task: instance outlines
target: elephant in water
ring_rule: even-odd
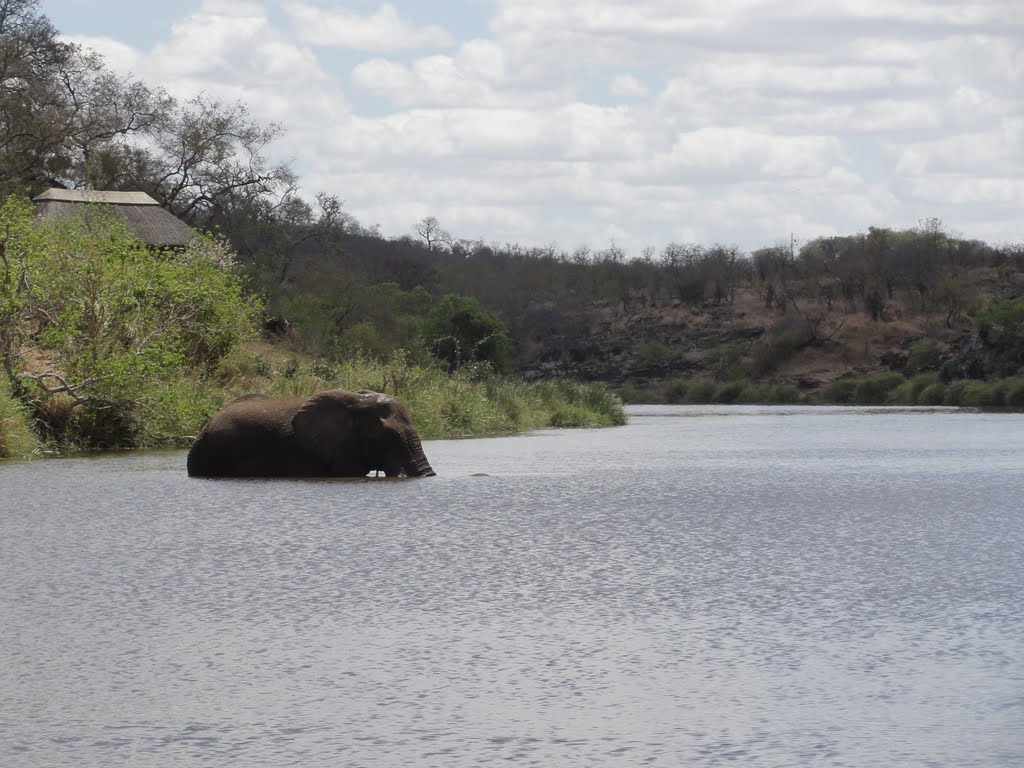
[[[366,390],[355,393],[331,389],[305,398],[274,398],[261,395],[250,395],[233,402],[217,413],[203,429],[188,454],[187,467],[189,476],[208,477],[362,477],[373,471],[382,471],[389,477],[419,477],[435,475],[426,457],[406,406],[398,398]]]

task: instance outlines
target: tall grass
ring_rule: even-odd
[[[29,458],[40,450],[40,443],[30,425],[30,418],[26,410],[16,399],[12,397],[7,382],[3,380],[0,384],[0,459],[15,458]]]
[[[369,389],[396,395],[408,404],[419,434],[425,439],[505,434],[547,427],[582,427],[619,425],[626,422],[621,400],[603,384],[588,384],[559,380],[531,383],[495,375],[485,366],[469,366],[450,374],[431,364],[414,361],[409,355],[400,352],[384,360],[358,354],[339,362],[315,361],[307,362],[289,361],[283,369],[276,370],[258,361],[242,360],[235,374],[228,376],[228,390],[233,397],[252,391],[261,391],[274,396],[301,396],[332,388],[352,390]]]
[[[408,404],[421,437],[428,439],[506,434],[541,428],[611,426],[626,423],[621,400],[604,385],[557,381],[531,383],[495,375],[488,366],[469,366],[451,375],[430,362],[416,362],[402,351],[385,360],[358,354],[339,362],[303,359],[293,355],[272,362],[257,352],[239,350],[225,358],[212,379],[182,378],[154,383],[128,412],[110,413],[104,423],[79,417],[85,411],[67,410],[60,435],[50,447],[64,454],[82,449],[172,447],[186,447],[214,412],[226,403],[248,393],[260,392],[274,396],[304,396],[327,389],[370,389],[398,396]],[[33,432],[26,409],[4,388],[0,388],[0,458],[27,456],[40,449],[40,441]]]

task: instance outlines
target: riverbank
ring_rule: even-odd
[[[837,379],[818,391],[806,392],[788,384],[761,384],[747,380],[718,381],[706,379],[691,379],[673,378],[642,390],[628,384],[616,390],[626,404],[718,404],[785,405],[796,404],[847,405],[945,406],[977,408],[1024,408],[1024,375],[992,380],[959,379],[943,382],[937,373],[929,372],[908,378],[897,372],[883,372],[869,377]]]
[[[557,380],[528,383],[518,379],[496,375],[486,366],[467,366],[450,374],[434,363],[415,361],[403,351],[383,360],[360,354],[340,361],[307,358],[262,341],[244,345],[224,359],[210,378],[164,381],[138,410],[143,422],[129,444],[111,445],[108,449],[187,447],[212,414],[228,402],[244,394],[260,392],[275,396],[299,396],[329,389],[370,389],[398,396],[408,404],[421,437],[435,439],[507,435],[549,427],[568,428],[614,426],[626,423],[621,399],[603,384],[587,384]],[[15,398],[7,387],[0,391],[0,458],[30,458],[34,456],[72,454],[84,449],[95,450],[95,446],[80,446],[65,422],[61,441],[46,440],[46,426]]]

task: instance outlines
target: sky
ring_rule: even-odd
[[[124,0],[44,0],[40,8],[67,38],[99,51],[117,72],[129,72],[184,99],[202,92],[227,100],[244,100],[257,120],[282,124],[286,133],[270,148],[273,160],[292,160],[306,198],[322,191],[336,195],[364,226],[378,225],[386,236],[414,235],[416,221],[432,215],[457,238],[601,250],[613,243],[635,257],[648,245],[659,250],[672,241],[736,245],[745,250],[880,227],[911,228],[928,218],[940,218],[947,232],[994,243],[1024,243],[1024,8],[1019,0],[440,0],[431,1],[193,0],[161,4]]]

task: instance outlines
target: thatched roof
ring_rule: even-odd
[[[37,215],[41,218],[60,218],[80,214],[85,204],[100,204],[109,206],[112,211],[123,219],[130,230],[146,244],[155,247],[178,247],[186,245],[194,234],[192,228],[161,207],[157,201],[144,192],[110,192],[87,190],[69,190],[53,188],[46,191],[34,198],[37,208]]]

